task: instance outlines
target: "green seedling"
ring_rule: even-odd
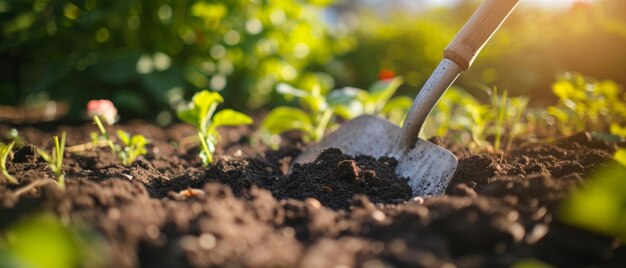
[[[122,146],[119,146],[118,157],[122,161],[123,165],[128,166],[132,164],[138,157],[147,153],[145,146],[148,143],[146,138],[142,135],[131,135],[119,129],[116,134],[117,134],[118,139],[122,142]]]
[[[556,105],[548,107],[549,114],[556,119],[558,129],[563,134],[570,134],[574,132],[587,131],[606,131],[608,128],[607,122],[620,123],[625,123],[626,115],[626,103],[623,92],[615,82],[608,80],[600,81],[577,74],[564,73],[552,86],[552,91],[560,99]]]
[[[458,87],[450,87],[442,97],[427,118],[424,126],[420,135],[422,138],[427,139],[433,137],[443,137],[451,134],[455,134],[468,131],[472,126],[468,111],[471,109],[479,114],[484,113],[480,107],[481,105],[474,97]]]
[[[131,135],[123,131],[119,130],[117,132],[117,137],[122,143],[122,145],[117,144],[113,142],[113,141],[104,127],[99,117],[96,114],[93,119],[99,130],[101,134],[103,139],[106,140],[107,144],[111,150],[121,163],[126,166],[130,166],[138,157],[147,153],[145,146],[148,142],[146,138],[142,135]]]
[[[274,109],[269,113],[261,124],[261,128],[272,135],[279,134],[291,130],[296,130],[300,131],[304,134],[303,138],[306,142],[322,140],[326,130],[332,123],[331,119],[333,118],[334,112],[329,105],[326,97],[322,93],[320,87],[316,85],[311,91],[294,88],[286,84],[278,84],[277,91],[281,94],[290,97],[298,97],[301,108],[281,106]]]
[[[11,151],[13,147],[15,142],[13,141],[12,143],[6,144],[0,142],[0,171],[9,184],[19,184],[16,178],[9,174],[6,167],[6,163],[8,156],[13,152]]]
[[[508,132],[506,146],[504,149],[505,153],[511,145],[515,137],[523,126],[521,122],[522,115],[525,113],[529,99],[525,97],[517,97],[513,98],[508,96],[507,90],[503,90],[502,94],[498,96],[498,88],[488,91],[491,98],[490,116],[488,117],[495,119],[493,128],[494,140],[493,151],[500,152],[503,150],[501,146],[503,134]]]
[[[327,95],[323,94],[319,85],[315,86],[309,91],[295,88],[286,84],[278,84],[277,91],[284,96],[298,98],[301,108],[281,106],[272,110],[264,120],[261,127],[273,136],[290,130],[302,131],[305,142],[322,140],[327,129],[332,129],[337,126],[336,117],[348,120],[363,114],[376,114],[385,116],[400,124],[413,101],[407,97],[401,97],[391,98],[402,83],[401,77],[377,82],[367,90],[350,87],[333,90]]]
[[[216,113],[217,106],[224,101],[223,97],[217,92],[212,92],[204,90],[195,94],[187,107],[178,111],[177,115],[179,119],[195,126],[198,130],[197,134],[201,147],[201,151],[199,155],[204,165],[207,166],[213,162],[213,155],[220,137],[216,127],[227,126],[234,126],[247,125],[253,122],[252,118],[240,112],[229,109],[225,109]]]
[[[486,151],[495,153],[500,152],[506,152],[511,145],[515,137],[527,128],[522,119],[529,101],[527,97],[510,97],[505,89],[500,95],[497,88],[485,90],[490,97],[490,104],[482,104],[472,96],[459,88],[453,87],[447,91],[435,107],[426,122],[421,135],[425,138],[436,136],[442,137],[452,133],[462,139],[466,136],[470,136],[470,150],[479,152]],[[493,142],[490,142],[489,137],[493,137]]]
[[[43,150],[37,149],[38,154],[47,162],[55,177],[56,177],[59,188],[64,189],[65,187],[64,172],[63,174],[62,166],[65,148],[66,134],[65,132],[62,132],[60,142],[58,136],[53,137],[55,147],[53,151],[49,154]]]

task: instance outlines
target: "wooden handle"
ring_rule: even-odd
[[[519,0],[485,0],[462,29],[444,51],[444,57],[453,61],[465,71],[469,68],[486,43],[492,36],[506,19],[519,2]]]

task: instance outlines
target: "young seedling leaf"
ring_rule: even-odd
[[[181,120],[185,122],[195,126],[195,127],[199,127],[199,118],[196,111],[193,109],[184,109],[186,110],[181,110],[177,111],[177,117]]]
[[[280,83],[276,86],[276,90],[279,94],[284,95],[286,95],[298,97],[304,97],[309,96],[312,94],[310,92],[300,89],[298,89],[288,84],[284,83]]]
[[[313,130],[313,123],[309,115],[301,109],[289,107],[277,107],[270,112],[262,123],[262,127],[270,132],[270,133],[277,134],[290,130],[300,130],[310,134]]]
[[[218,112],[214,115],[212,119],[212,123],[211,127],[214,129],[220,126],[236,126],[252,124],[253,122],[252,118],[240,112],[235,111],[231,109],[225,109]]]
[[[206,90],[204,90],[200,92],[196,94],[195,94],[192,100],[194,106],[197,107],[209,107],[215,103],[223,103],[224,101],[223,97],[218,93],[217,92],[213,92]]]
[[[610,127],[610,133],[614,135],[622,137],[626,137],[626,127],[622,127],[618,124],[616,123],[612,123]]]
[[[383,107],[395,93],[399,87],[403,83],[403,79],[400,77],[396,77],[392,79],[382,80],[378,81],[371,86],[368,90],[370,94],[371,102],[375,104],[376,109],[382,109],[382,105]]]
[[[131,143],[129,134],[121,130],[117,130],[117,135],[121,142],[126,146],[130,145]]]
[[[622,148],[622,149],[617,150],[614,156],[614,158],[617,162],[626,167],[626,148]]]
[[[327,96],[328,103],[335,113],[339,116],[345,119],[351,119],[355,117],[364,113],[364,107],[363,103],[369,98],[369,94],[365,91],[357,88],[349,87],[345,87],[340,89],[334,90]]]

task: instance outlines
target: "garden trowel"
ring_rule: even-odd
[[[367,155],[375,157],[389,156],[397,159],[396,173],[402,177],[408,178],[408,184],[412,188],[414,196],[439,195],[444,193],[457,167],[457,158],[450,152],[443,148],[417,137],[427,116],[440,98],[462,72],[468,70],[478,54],[487,42],[516,6],[520,0],[486,0],[473,15],[455,38],[444,51],[444,58],[419,92],[401,128],[386,120],[372,115],[363,115],[345,123],[336,131],[332,133],[319,142],[306,149],[294,162],[305,163],[313,161],[323,148],[335,147],[350,155]]]

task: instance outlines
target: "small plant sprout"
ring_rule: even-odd
[[[111,150],[122,164],[126,166],[130,166],[138,157],[147,153],[145,146],[148,142],[146,138],[142,135],[131,135],[121,130],[117,130],[117,138],[121,141],[122,145],[114,143],[110,136],[104,127],[99,117],[100,116],[95,115],[93,119],[99,130],[102,136],[106,141],[108,145]]]
[[[501,95],[498,94],[498,90],[495,86],[492,90],[487,90],[491,98],[491,118],[495,119],[493,128],[494,138],[494,150],[497,152],[502,152],[502,138],[506,131],[508,138],[504,152],[506,152],[511,145],[516,135],[520,132],[523,127],[520,121],[526,110],[529,99],[522,96],[513,98],[508,96],[507,90],[503,90]]]
[[[64,189],[65,187],[64,172],[63,174],[62,166],[65,148],[66,134],[65,132],[62,132],[60,142],[58,136],[53,137],[55,147],[53,151],[49,154],[43,150],[37,149],[37,151],[42,158],[47,162],[55,177],[56,177],[59,188]]]
[[[391,98],[402,83],[402,79],[398,77],[379,81],[366,90],[350,87],[333,90],[326,95],[322,92],[320,84],[313,86],[311,90],[298,89],[286,84],[278,84],[277,92],[287,97],[297,97],[301,108],[281,106],[272,110],[263,121],[261,128],[272,135],[276,135],[291,130],[302,131],[305,142],[322,140],[327,129],[333,129],[336,125],[335,116],[348,120],[363,114],[375,114],[393,117],[395,122],[401,121],[408,110],[412,101],[406,97]]]
[[[0,171],[9,184],[19,184],[16,178],[9,174],[6,167],[6,163],[8,156],[13,152],[11,151],[13,147],[15,142],[13,140],[13,142],[6,144],[0,142]]]
[[[198,130],[197,134],[201,147],[201,151],[199,155],[202,160],[204,167],[213,162],[213,155],[220,137],[216,127],[227,126],[234,126],[247,125],[253,122],[252,118],[240,112],[229,109],[225,109],[215,113],[218,105],[224,102],[223,96],[216,92],[212,92],[204,90],[194,95],[191,102],[184,108],[176,112],[179,119],[195,126]]]
[[[286,84],[279,84],[276,89],[279,93],[288,97],[295,97],[299,99],[300,106],[304,109],[282,106],[274,109],[268,114],[262,123],[261,128],[272,135],[279,134],[291,130],[299,130],[304,134],[303,139],[307,142],[321,140],[332,119],[334,111],[330,108],[326,98],[322,93],[320,85],[316,85],[309,91],[298,89]]]
[[[117,154],[123,165],[128,166],[132,164],[138,157],[147,153],[145,146],[147,142],[146,138],[142,135],[131,135],[121,130],[117,130],[117,135],[118,139],[122,142],[123,147],[119,145],[115,145],[119,149]]]
[[[453,87],[446,92],[431,113],[425,124],[422,135],[425,139],[434,136],[444,136],[448,134],[459,134],[463,139],[469,132],[471,138],[470,149],[477,152],[484,151],[495,153],[508,151],[516,136],[528,128],[522,121],[529,99],[523,96],[517,97],[510,97],[505,89],[500,95],[497,89],[485,89],[490,98],[490,104],[482,104],[472,96],[459,88]],[[489,142],[488,137],[493,137],[493,143]]]

